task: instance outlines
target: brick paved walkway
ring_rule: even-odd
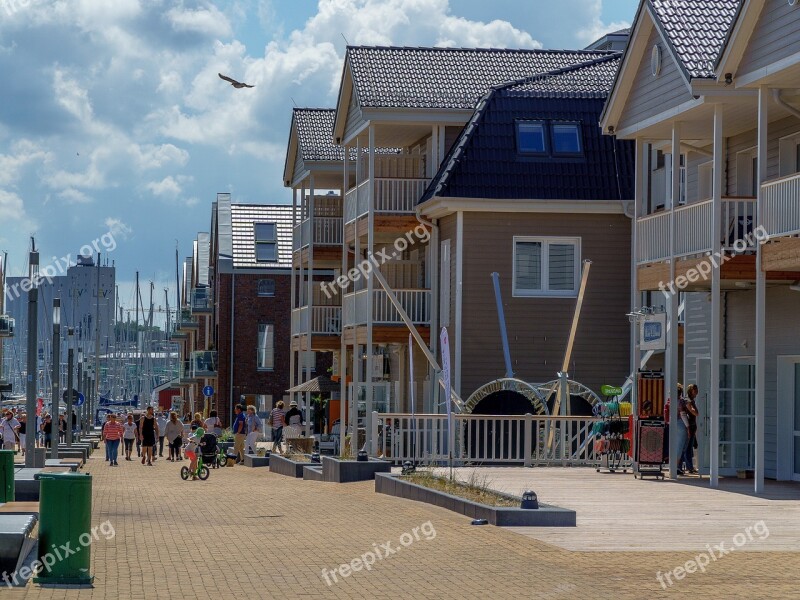
[[[656,571],[670,571],[697,554],[688,552],[572,552],[494,526],[472,527],[467,519],[440,508],[375,494],[372,483],[342,485],[299,481],[269,473],[266,469],[229,468],[213,471],[209,481],[182,482],[178,475],[179,465],[160,460],[151,468],[128,462],[113,470],[104,464],[102,447],[84,469],[94,475],[94,525],[110,519],[117,533],[113,540],[95,542],[92,559],[93,589],[44,589],[33,585],[24,590],[2,590],[2,598],[104,598],[115,599],[176,598],[187,594],[199,598],[514,598],[655,598],[663,596],[702,598],[790,598],[799,596],[800,553],[735,552],[710,564],[706,573],[691,573],[664,592],[656,579]],[[361,571],[328,586],[322,576],[322,568],[332,569],[390,541],[395,549],[402,535],[429,521],[437,531],[433,540],[420,539],[374,565],[371,571]],[[619,505],[607,510],[625,510]]]

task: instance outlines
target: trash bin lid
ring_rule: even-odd
[[[87,473],[65,472],[41,472],[34,475],[34,479],[39,480],[55,480],[64,479],[76,481],[91,481],[92,476]]]

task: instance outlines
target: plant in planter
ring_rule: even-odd
[[[224,429],[218,439],[219,442],[234,442],[234,436],[232,430],[229,428]]]

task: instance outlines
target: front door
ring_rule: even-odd
[[[793,446],[793,464],[792,479],[796,481],[800,481],[800,363],[794,363],[794,369],[795,373],[793,395],[793,434],[792,438]]]
[[[737,471],[754,469],[755,459],[755,368],[753,362],[746,359],[720,361],[719,432],[719,474],[724,475],[735,475]],[[698,421],[699,467],[701,473],[708,474],[710,469],[710,405],[711,371],[710,359],[699,357],[697,367],[699,392],[698,401],[699,416]]]

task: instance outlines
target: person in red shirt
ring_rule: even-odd
[[[110,421],[106,423],[103,429],[102,437],[106,444],[109,450],[110,466],[119,466],[117,461],[119,445],[124,433],[124,427],[116,421],[116,416],[112,413],[110,416]]]

